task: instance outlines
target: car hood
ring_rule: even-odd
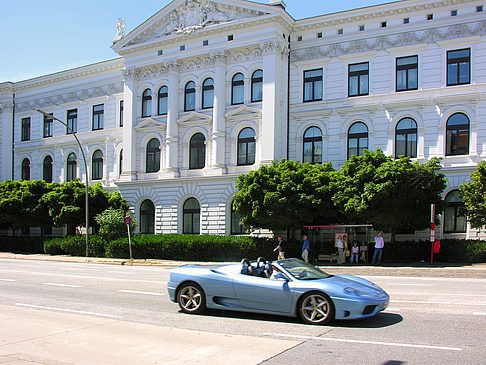
[[[328,278],[319,280],[327,285],[331,285],[335,287],[340,287],[343,289],[347,288],[351,288],[357,290],[363,294],[367,296],[374,297],[385,297],[389,295],[382,289],[376,285],[365,279],[349,275],[337,275],[335,276],[331,276]]]

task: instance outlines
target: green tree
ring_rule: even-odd
[[[460,191],[461,197],[465,205],[464,208],[464,212],[466,215],[471,226],[475,228],[480,228],[486,225],[486,161],[481,161],[477,167],[471,175],[471,181],[463,184],[460,187]]]
[[[238,191],[235,196],[233,207],[242,216],[242,223],[247,226],[277,230],[301,229],[304,225],[323,224],[336,221],[337,212],[331,199],[332,195],[329,186],[331,175],[335,172],[330,162],[322,165],[283,160],[268,166],[263,166],[256,170],[238,177],[236,187]]]
[[[124,220],[126,216],[126,210],[120,209],[108,208],[101,213],[96,216],[95,219],[99,227],[99,234],[109,241],[119,237],[126,236],[127,234],[127,228]],[[130,225],[130,230],[132,233],[135,229],[137,224],[135,219],[132,219],[132,223]]]
[[[332,185],[335,192],[333,199],[337,206],[344,211],[349,220],[362,223],[370,223],[378,230],[391,233],[393,238],[395,233],[406,231],[422,230],[429,226],[430,218],[430,204],[436,204],[438,213],[442,210],[442,202],[441,195],[446,185],[446,178],[441,172],[440,159],[434,158],[426,163],[413,162],[407,157],[401,157],[396,160],[384,154],[380,149],[375,152],[365,151],[363,156],[352,156],[343,166],[340,172],[336,174]]]

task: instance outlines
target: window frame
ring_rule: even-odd
[[[231,105],[239,105],[244,104],[245,95],[244,94],[244,77],[243,73],[239,72],[234,75],[233,76],[231,82]],[[235,100],[235,98],[238,93],[234,91],[239,90],[241,89],[241,99]],[[239,78],[241,75],[241,80],[236,80],[237,75]]]
[[[363,96],[369,95],[370,84],[369,83],[370,79],[369,70],[369,61],[357,63],[352,64],[348,64],[348,97],[352,97]],[[357,77],[357,94],[351,94],[351,79]],[[361,77],[367,77],[367,82],[366,93],[361,90]],[[364,70],[351,71],[351,68],[355,66],[359,66],[361,65],[366,65],[368,69]]]
[[[303,147],[302,154],[302,159],[303,163],[307,162],[313,164],[322,164],[322,158],[323,140],[323,136],[322,131],[319,127],[315,126],[310,126],[304,131],[302,149]],[[311,146],[312,156],[311,161],[305,161],[306,153],[305,155],[306,148],[306,144],[310,142]],[[317,156],[315,152],[316,148],[315,144],[316,142],[320,142],[321,146],[320,145],[321,149],[320,157],[319,161],[315,160],[315,156]],[[306,133],[312,130],[312,129],[316,129],[319,131],[320,135],[319,137],[314,136],[312,137],[306,137]]]
[[[21,119],[21,141],[29,141],[31,137],[31,119],[30,117],[26,117]]]
[[[21,180],[24,181],[29,181],[30,179],[30,162],[29,158],[25,158],[22,160],[21,167]]]
[[[308,102],[323,101],[323,68],[315,68],[317,69],[305,70],[303,72],[303,101],[304,103]],[[320,76],[306,76],[306,73],[311,73],[316,71],[320,71]],[[306,85],[310,85],[311,92],[310,99],[307,95],[306,90]],[[316,92],[320,87],[320,97],[316,96]]]
[[[185,112],[190,111],[195,111],[196,105],[196,85],[194,81],[188,81],[185,86],[184,89],[184,110]],[[190,104],[187,102],[191,101],[191,105],[187,105]],[[189,89],[189,85],[194,85],[192,86]]]
[[[140,223],[139,230],[140,228],[140,233],[145,234],[155,234],[155,217],[156,213],[155,204],[149,199],[145,199],[141,204],[139,209],[140,219]],[[144,206],[149,204],[147,203],[151,203],[149,207]]]
[[[354,123],[348,128],[347,137],[347,157],[348,161],[349,159],[352,155],[350,155],[350,148],[349,143],[351,139],[357,139],[357,147],[356,147],[358,154],[354,155],[358,157],[362,155],[359,154],[360,148],[360,143],[359,143],[361,138],[366,136],[366,142],[367,144],[365,150],[370,148],[369,147],[369,129],[365,122],[359,121],[358,121]],[[363,132],[350,134],[350,130],[357,124],[363,124],[366,128],[367,132],[365,133]]]
[[[92,158],[92,173],[91,180],[102,180],[103,178],[103,154],[101,150],[98,149],[93,153]]]
[[[189,169],[192,170],[202,169],[205,167],[206,153],[206,137],[201,132],[197,132],[192,135],[189,144]],[[193,140],[198,136],[202,136],[202,142]],[[193,157],[193,153],[196,153],[198,155],[194,158]],[[198,163],[193,164],[194,160]]]
[[[245,127],[238,133],[237,146],[237,166],[245,166],[254,165],[256,158],[256,134],[253,128],[249,127]],[[241,137],[242,133],[247,130],[251,130],[253,133],[253,137]],[[245,145],[245,155],[244,159],[240,162],[241,148]],[[250,147],[253,144],[253,154],[249,153]]]
[[[412,118],[408,117],[404,117],[399,120],[395,127],[395,158],[397,159],[402,155],[398,155],[397,149],[398,141],[397,136],[401,135],[405,136],[405,154],[403,155],[412,158],[417,158],[418,129],[416,121]],[[415,128],[406,128],[398,129],[400,122],[404,121],[408,119],[415,123]],[[415,149],[414,153],[409,153],[408,148],[409,136],[415,135]],[[397,132],[400,131],[400,133]]]
[[[182,228],[183,234],[200,234],[200,228],[201,210],[201,206],[198,200],[194,197],[190,197],[184,202],[183,207],[183,217]],[[198,208],[187,208],[186,205],[193,200],[198,204]],[[186,216],[190,216],[190,227],[186,227]],[[195,229],[196,224],[197,222],[197,229]]]
[[[238,224],[241,222],[241,215],[234,210],[233,205],[233,201],[230,206],[231,206],[230,228],[230,235],[242,235],[247,234],[249,230],[247,226],[242,225]],[[234,228],[238,227],[238,229]]]
[[[260,102],[263,100],[263,70],[259,69],[253,72],[251,80],[251,103]],[[256,76],[257,72],[261,73],[261,76]],[[258,88],[258,90],[254,89]],[[257,94],[257,96],[254,95]]]
[[[44,157],[43,164],[43,180],[47,183],[51,183],[53,180],[53,161],[52,156],[48,155]]]
[[[101,130],[105,129],[104,128],[104,104],[97,104],[92,106],[92,131]],[[99,110],[95,110],[95,108],[100,108]]]
[[[166,85],[162,85],[159,89],[158,92],[157,111],[158,115],[167,115],[168,111],[168,88]],[[165,104],[165,112],[161,112],[161,104]]]
[[[124,116],[123,118],[124,110],[124,100],[120,100],[119,105],[119,127],[123,127],[124,123]]]
[[[77,177],[77,155],[73,152],[71,152],[68,156],[66,162],[66,182],[72,181],[76,179]],[[75,159],[71,159],[71,156],[75,157],[73,158]]]
[[[66,130],[66,134],[78,133],[77,132],[77,124],[78,114],[77,109],[71,109],[66,111],[66,117],[67,125]],[[72,132],[71,132],[69,128],[71,128]]]
[[[201,108],[204,109],[209,109],[213,108],[214,104],[214,80],[210,77],[209,77],[204,80],[202,87],[202,95]],[[207,105],[205,105],[208,100],[206,99],[210,99],[210,103]]]
[[[465,114],[461,112],[457,112],[450,115],[446,122],[446,156],[451,156],[468,155],[470,151],[470,121],[469,117]],[[459,144],[460,136],[460,132],[463,132],[467,130],[467,147],[465,147],[466,151],[464,152],[457,152],[460,148]],[[466,124],[456,124],[450,125],[451,119],[457,115],[463,115],[467,119],[468,123]],[[452,141],[449,140],[453,137],[452,134],[456,135],[455,138],[456,142],[453,146]],[[453,151],[453,147],[454,147],[455,151]]]
[[[451,195],[459,193],[459,190],[455,189],[457,190],[452,190],[448,192],[444,199],[446,206],[444,212],[444,233],[466,233],[467,227],[467,218],[463,215],[459,214],[461,207],[464,206],[464,202],[450,201],[447,200]],[[449,212],[450,212],[449,208],[452,208],[453,212],[453,225],[452,230],[446,230],[447,226],[446,221],[448,217]],[[464,230],[458,230],[457,226],[458,226],[458,218],[464,218]]]
[[[396,79],[396,92],[415,90],[418,90],[418,77],[419,79],[418,70],[418,55],[412,56],[396,57],[396,71],[395,75]],[[404,71],[406,76],[405,81],[406,86],[399,89],[399,82],[398,84],[399,76],[399,71]],[[416,87],[410,87],[410,70],[416,70]],[[403,65],[399,65],[399,60],[411,59],[412,58],[416,58],[416,61],[417,62]]]
[[[49,118],[45,115],[44,114],[43,121],[43,138],[46,138],[53,137],[53,118]],[[53,113],[47,113],[51,116],[53,116]]]
[[[161,154],[160,145],[161,147],[160,141],[156,138],[152,138],[147,142],[146,149],[146,167],[145,169],[146,173],[152,173],[159,172],[160,170],[160,164]],[[149,168],[149,163],[153,163],[153,168]],[[151,147],[151,142],[156,142],[157,146],[156,147],[153,143]]]
[[[143,91],[142,96],[142,105],[141,116],[142,118],[151,117],[152,113],[152,91],[149,87]]]
[[[446,85],[449,86],[465,85],[471,83],[471,48],[463,48],[461,49],[451,50],[447,51],[446,58]],[[468,71],[467,78],[467,82],[461,82],[461,64],[466,62],[467,64]],[[456,76],[456,82],[449,82],[450,68],[452,65],[456,65],[457,69]],[[450,58],[450,54],[454,52],[466,51],[466,49],[469,53],[467,57],[462,57]]]

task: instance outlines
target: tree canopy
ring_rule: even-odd
[[[464,208],[464,212],[468,218],[470,225],[475,228],[479,228],[486,225],[486,161],[481,161],[477,167],[471,175],[471,181],[463,184],[460,187],[460,191],[461,197],[465,205]]]

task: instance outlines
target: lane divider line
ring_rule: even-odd
[[[42,284],[50,286],[67,287],[76,288],[80,288],[83,286],[69,284],[55,283],[44,283]]]
[[[437,350],[456,351],[462,351],[462,348],[454,347],[441,346],[425,345],[414,344],[400,343],[386,342],[374,341],[360,340],[342,339],[323,337],[306,336],[298,335],[285,334],[271,333],[265,333],[262,335],[267,336],[284,337],[297,339],[312,340],[326,341],[339,342],[352,343],[367,344],[385,346],[405,347],[427,349]]]
[[[167,295],[163,293],[151,292],[140,291],[128,290],[119,290],[117,291],[123,293],[140,294],[151,295],[158,296],[162,296]]]
[[[18,280],[10,279],[0,279],[0,281],[9,282],[15,282]]]
[[[486,316],[486,312],[473,312],[473,315],[480,316]]]
[[[85,314],[98,316],[112,318],[122,318],[121,316],[106,314],[93,312],[74,310],[44,306],[34,305],[22,303],[16,303],[17,306],[32,308],[37,309],[44,309],[57,311],[74,313],[79,314]]]

